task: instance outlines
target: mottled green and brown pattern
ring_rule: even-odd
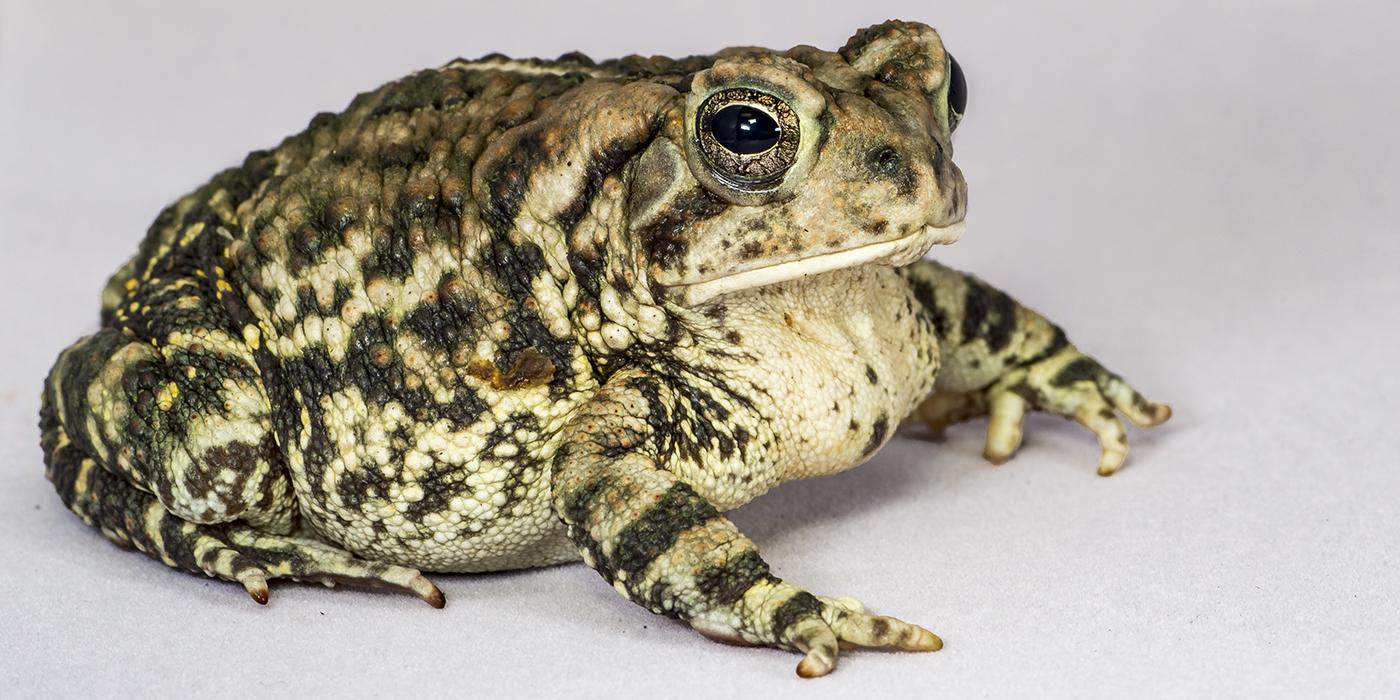
[[[261,603],[273,578],[384,585],[409,590],[440,607],[444,597],[419,571],[466,572],[537,566],[581,558],[623,595],[715,638],[802,650],[801,674],[822,675],[835,667],[839,644],[933,651],[942,643],[924,628],[865,613],[854,600],[817,597],[779,578],[723,513],[785,481],[838,472],[867,460],[911,413],[935,426],[990,413],[987,457],[1006,460],[1019,444],[1021,417],[1029,407],[1075,418],[1100,436],[1105,475],[1121,466],[1127,445],[1117,411],[1146,426],[1169,415],[1071,345],[1058,328],[976,279],[919,258],[960,234],[967,189],[950,153],[958,112],[953,63],[931,28],[891,21],[860,31],[841,51],[737,49],[680,60],[631,57],[597,64],[575,53],[550,62],[490,56],[417,73],[357,97],[343,113],[317,115],[306,130],[232,168],[166,209],[103,293],[102,329],[64,351],[47,379],[41,419],[48,474],[66,505],[109,538],[180,568],[240,582]],[[721,156],[708,119],[734,99],[781,117],[778,145],[751,158]]]

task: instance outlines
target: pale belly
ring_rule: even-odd
[[[902,420],[932,391],[940,354],[932,328],[916,314],[917,305],[902,277],[890,267],[863,266],[778,285],[733,300],[736,312],[750,315],[755,321],[745,337],[767,361],[733,369],[763,388],[775,404],[771,417],[775,434],[784,436],[779,463],[782,481],[836,473],[866,461],[888,440]]]
[[[748,397],[749,401],[721,401],[729,410],[727,432],[745,431],[748,448],[742,451],[707,450],[701,459],[675,459],[666,467],[681,476],[721,510],[740,506],[782,482],[836,473],[865,462],[889,439],[903,419],[932,391],[940,352],[931,325],[916,312],[917,305],[902,277],[890,268],[873,266],[839,271],[720,298],[723,310],[709,310],[725,322],[716,337],[723,339],[721,348],[697,347],[688,356],[696,363],[707,363],[708,375],[721,377],[728,390]]]

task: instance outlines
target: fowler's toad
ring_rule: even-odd
[[[306,130],[222,173],[160,213],[136,255],[113,276],[102,297],[102,329],[65,350],[46,380],[41,421],[48,474],[66,505],[107,537],[180,568],[239,582],[261,603],[273,578],[386,585],[411,591],[437,607],[444,598],[419,570],[464,572],[535,566],[582,558],[623,595],[713,637],[803,651],[800,675],[823,675],[835,667],[839,644],[934,651],[942,642],[922,627],[866,613],[852,600],[817,597],[773,575],[753,544],[722,515],[784,481],[838,472],[869,459],[906,415],[916,414],[935,427],[990,414],[985,456],[999,462],[1017,450],[1023,413],[1033,408],[1074,418],[1099,436],[1103,475],[1123,464],[1127,438],[1115,411],[1150,426],[1170,415],[1076,349],[1058,328],[981,281],[921,258],[933,244],[953,242],[961,233],[967,192],[949,142],[965,107],[962,75],[933,29],[891,21],[859,32],[839,51],[737,49],[677,60],[657,58],[456,61],[362,94],[342,113],[317,115]]]

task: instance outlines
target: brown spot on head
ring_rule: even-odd
[[[739,258],[742,260],[751,260],[760,256],[763,252],[762,245],[757,241],[749,241],[742,246],[739,252]]]

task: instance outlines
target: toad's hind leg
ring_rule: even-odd
[[[160,285],[169,291],[131,302],[151,309],[148,322],[109,326],[69,347],[60,355],[45,383],[43,407],[64,430],[68,439],[105,468],[158,499],[172,513],[191,522],[210,524],[241,521],[268,532],[290,532],[295,522],[295,500],[271,426],[269,400],[248,349],[226,329],[227,325],[194,293],[177,281]]]
[[[157,498],[133,485],[128,478],[103,467],[70,438],[51,411],[45,410],[40,418],[49,477],[67,508],[116,544],[137,549],[173,567],[241,583],[255,601],[264,605],[268,599],[268,580],[279,578],[332,584],[341,583],[397,589],[412,593],[437,608],[444,606],[443,594],[415,569],[358,559],[349,553],[308,537],[267,533],[242,523],[198,524],[173,515]]]
[[[48,475],[66,506],[113,541],[137,548],[170,565],[242,583],[259,603],[267,599],[267,579],[282,578],[388,586],[411,591],[434,605],[442,605],[442,595],[415,570],[357,559],[352,554],[297,533],[296,505],[285,464],[272,430],[270,403],[249,344],[240,335],[207,281],[209,274],[146,274],[122,284],[125,296],[108,316],[109,325],[62,352],[45,384],[41,420]]]

